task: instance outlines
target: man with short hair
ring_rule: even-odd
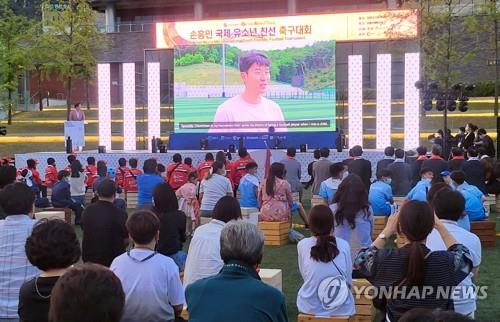
[[[312,170],[314,181],[312,187],[312,194],[317,195],[320,189],[321,183],[330,177],[330,166],[332,162],[328,160],[329,155],[331,151],[326,147],[320,148],[320,159],[313,164]]]
[[[173,162],[167,166],[166,180],[175,191],[188,181],[188,175],[191,167],[182,162],[182,158],[181,154],[177,153],[173,155]]]
[[[198,178],[200,182],[204,179],[205,175],[210,172],[210,170],[214,161],[214,156],[213,154],[209,152],[210,153],[206,153],[204,161],[202,162],[197,166]]]
[[[175,262],[169,257],[156,252],[156,245],[159,241],[160,221],[155,214],[147,210],[135,211],[127,221],[127,227],[130,238],[133,242],[134,248],[114,259],[110,268],[121,281],[126,299],[122,322],[150,321],[169,322],[180,316],[185,302],[184,291],[179,275],[179,270]]]
[[[395,149],[395,158],[394,162],[390,164],[387,168],[392,175],[392,191],[393,195],[399,197],[406,196],[411,189],[412,175],[412,170],[410,165],[405,162],[405,151],[402,149]]]
[[[47,159],[47,163],[48,165],[45,171],[45,185],[49,188],[53,189],[52,188],[54,185],[58,180],[58,173],[56,167],[56,163],[54,158],[51,157]]]
[[[390,146],[389,146],[384,149],[384,155],[383,159],[377,162],[376,175],[378,175],[379,171],[383,169],[387,169],[388,166],[394,162],[394,157],[395,151],[394,147]]]
[[[452,155],[452,159],[448,161],[448,167],[450,171],[454,171],[461,170],[465,160],[462,149],[461,149],[457,147],[453,147],[451,151]]]
[[[142,174],[143,174],[142,170],[138,169],[138,160],[135,158],[130,158],[129,161],[130,168],[124,180],[124,191],[125,193],[130,192],[136,192],[138,191],[137,184],[137,177]]]
[[[483,193],[479,190],[476,186],[468,184],[465,179],[466,177],[464,171],[453,171],[450,175],[452,188],[461,193],[465,199],[465,212],[468,216],[471,221],[483,221],[486,217],[485,210],[483,205],[484,197]]]
[[[476,148],[471,147],[467,151],[468,159],[463,165],[461,170],[465,173],[465,180],[468,184],[476,186],[483,194],[487,194],[486,185],[485,183],[486,179],[486,172],[485,167],[480,161],[478,156],[478,152]]]
[[[114,258],[125,252],[128,242],[128,233],[125,224],[128,216],[124,210],[120,209],[113,204],[116,192],[116,184],[108,179],[104,179],[97,187],[98,201],[86,207],[83,216],[82,258],[84,262],[91,262],[100,264],[109,267]]]
[[[299,193],[299,201],[301,200],[302,194],[301,171],[301,164],[295,159],[296,153],[296,147],[288,147],[287,150],[286,158],[280,161],[280,163],[284,164],[286,173],[286,179],[290,185],[292,193]]]
[[[32,189],[20,182],[7,185],[0,192],[0,205],[7,217],[3,220],[0,220],[0,321],[19,321],[18,310],[19,292],[23,283],[33,278],[39,274],[39,270],[30,263],[25,252],[25,247],[26,239],[29,237],[36,222],[33,218],[35,195]]]
[[[415,185],[420,179],[420,172],[424,161],[427,160],[427,155],[426,157],[427,152],[427,148],[424,146],[418,146],[416,150],[418,155],[417,159],[413,162],[412,169],[413,176],[412,174],[413,181],[412,179],[412,185]]]
[[[230,179],[235,186],[235,192],[241,179],[246,173],[246,165],[249,163],[256,163],[255,161],[250,155],[245,147],[243,147],[238,151],[239,159],[235,161],[232,165],[232,170],[231,177]]]
[[[127,166],[127,160],[124,158],[120,158],[118,161],[119,166],[116,171],[115,181],[117,186],[121,188],[125,187],[124,186],[124,182],[127,175],[128,175],[129,169]]]
[[[188,286],[186,290],[186,298],[191,321],[217,322],[222,321],[237,321],[241,322],[270,321],[279,322],[288,321],[285,297],[279,290],[262,282],[256,270],[262,260],[264,244],[264,236],[257,226],[247,221],[235,221],[227,224],[221,232],[220,243],[220,255],[224,262],[224,266],[217,275],[200,280]]]
[[[475,144],[477,145],[485,148],[486,152],[486,154],[490,157],[495,157],[495,148],[494,143],[490,136],[489,136],[484,128],[482,128],[478,130],[479,142]]]
[[[350,174],[357,174],[361,179],[365,185],[367,191],[369,191],[371,182],[372,171],[371,167],[371,163],[369,160],[365,160],[362,156],[363,150],[361,146],[357,145],[352,148],[352,153],[354,158],[355,159],[348,163],[348,169]]]
[[[70,190],[69,178],[70,174],[64,170],[58,172],[58,180],[52,189],[51,202],[53,207],[60,208],[68,208],[72,209],[75,213],[75,218],[81,218],[82,211],[84,210],[81,203],[76,202],[72,200]]]
[[[481,262],[481,244],[478,236],[460,227],[457,223],[465,210],[465,200],[460,192],[444,189],[436,194],[432,202],[432,206],[436,215],[444,225],[448,231],[457,242],[467,247],[470,253],[473,267],[472,271],[457,287],[462,291],[453,293],[454,306],[454,310],[459,313],[473,318],[476,310],[476,296],[474,291],[470,292],[471,288],[475,287],[472,277],[477,279],[478,270]],[[446,247],[440,235],[435,228],[427,237],[426,246],[432,251],[445,251]]]
[[[345,175],[347,175],[347,170],[342,162],[337,162],[339,163],[334,163],[330,165],[330,177],[321,183],[320,187],[319,194],[325,201],[328,205],[332,203],[334,195],[338,189],[338,187],[342,181]]]
[[[270,124],[281,123],[274,129],[278,132],[286,132],[287,129],[284,123],[285,119],[283,114],[279,105],[273,101],[264,97],[270,82],[270,59],[264,54],[256,51],[252,51],[239,57],[239,63],[240,75],[245,87],[244,92],[227,100],[217,108],[212,126],[209,130],[210,133],[260,132],[269,132]],[[255,123],[254,127],[246,128],[240,126],[240,123]],[[218,127],[218,125],[223,125],[223,127]]]
[[[433,170],[430,168],[422,168],[421,172],[420,170],[421,179],[410,191],[407,196],[407,199],[412,200],[417,200],[427,202],[427,195],[432,181],[434,176]]]
[[[391,188],[392,176],[391,172],[387,169],[383,169],[378,172],[377,176],[377,180],[371,184],[369,192],[369,202],[372,208],[374,216],[388,216],[394,213],[396,209],[393,199],[393,193]]]
[[[442,147],[439,145],[435,144],[432,146],[431,153],[431,157],[423,162],[422,164],[422,168],[428,168],[432,169],[433,173],[434,180],[438,182],[442,182],[439,174],[443,171],[448,170],[448,165],[446,161],[442,158]]]

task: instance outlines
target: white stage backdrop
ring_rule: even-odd
[[[86,166],[86,159],[91,156],[95,157],[96,161],[103,160],[107,163],[108,167],[118,167],[118,159],[123,157],[128,160],[133,157],[139,159],[139,168],[142,169],[143,161],[149,158],[156,158],[158,162],[166,165],[172,161],[172,158],[175,153],[180,153],[183,158],[188,157],[192,158],[195,166],[203,161],[206,153],[211,152],[215,155],[216,151],[185,151],[169,151],[166,153],[149,153],[145,151],[127,151],[125,152],[115,151],[108,153],[100,154],[96,152],[84,152],[76,154],[78,159]],[[67,165],[67,154],[62,152],[42,152],[38,153],[16,154],[15,157],[16,168],[25,167],[27,159],[35,159],[40,163],[36,166],[43,177],[47,164],[46,159],[52,156],[56,161],[56,166],[58,170],[64,169]],[[298,152],[296,158],[301,163],[302,169],[302,174],[301,181],[307,182],[310,178],[307,172],[307,167],[309,163],[313,161],[313,153],[312,152],[302,153]],[[376,163],[384,157],[383,151],[377,150],[366,150],[363,155],[364,158],[372,162],[373,179],[375,176]],[[264,168],[266,150],[249,150],[251,155],[259,165],[258,175],[262,178],[264,174]],[[332,162],[340,162],[346,159],[348,156],[347,150],[338,153],[336,150],[331,150],[329,158]],[[272,158],[271,162],[278,162],[285,158],[285,151],[281,150],[271,150],[272,154]],[[233,161],[239,158],[234,152],[233,157]]]

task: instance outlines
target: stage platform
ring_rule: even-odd
[[[128,160],[133,157],[139,159],[139,168],[142,168],[143,161],[149,158],[156,158],[158,162],[166,165],[172,161],[172,156],[176,153],[180,153],[183,158],[189,157],[193,159],[193,165],[195,166],[203,161],[206,153],[211,151],[214,155],[219,150],[170,150],[165,153],[153,153],[146,151],[112,151],[105,153],[99,153],[96,151],[84,151],[75,154],[85,167],[87,157],[94,156],[96,161],[103,160],[107,163],[108,167],[118,167],[118,159],[123,157]],[[38,153],[15,154],[15,164],[17,168],[26,166],[27,159],[34,159],[38,161],[37,168],[43,177],[47,164],[46,159],[52,156],[56,161],[56,166],[58,170],[65,168],[68,164],[67,159],[67,154],[64,152],[36,152]],[[304,153],[297,152],[296,159],[302,164],[302,173],[301,182],[307,182],[310,178],[307,172],[307,166],[313,159],[313,151],[311,150]],[[363,156],[367,160],[371,161],[373,178],[375,177],[376,163],[384,157],[383,151],[379,150],[365,150]],[[262,149],[256,150],[248,149],[251,155],[259,165],[258,175],[262,178],[264,173],[264,169],[266,150]],[[348,157],[348,151],[339,152],[331,149],[329,159],[333,162],[340,162],[344,160]],[[271,150],[272,154],[272,162],[278,162],[286,157],[286,150]],[[233,153],[233,161],[239,158],[237,153]]]

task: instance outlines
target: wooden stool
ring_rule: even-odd
[[[263,232],[264,236],[264,245],[284,245],[288,244],[288,240],[290,229],[290,222],[285,221],[283,222],[259,222],[258,225],[259,229]]]
[[[350,321],[355,321],[359,322],[364,321],[372,321],[374,317],[375,312],[370,294],[370,288],[371,284],[368,280],[364,279],[353,279],[353,288],[352,290],[354,298],[355,304],[355,309],[356,313],[355,316],[351,317]]]
[[[372,235],[372,240],[375,240],[385,227],[387,222],[387,217],[383,216],[374,216],[374,223]]]
[[[496,213],[500,213],[500,194],[499,194],[495,196],[496,201],[495,202],[495,211]]]
[[[184,307],[182,312],[181,315],[182,318],[187,321],[189,320],[189,313],[187,309],[187,307]]]
[[[324,204],[322,205],[327,205],[326,201],[321,196],[317,195],[313,195],[311,199],[311,208],[317,205]]]
[[[316,316],[299,313],[297,320],[297,322],[347,322],[351,321],[349,316],[331,317],[318,317]]]
[[[260,268],[258,274],[262,281],[263,282],[279,290],[280,291],[282,291],[282,270],[280,269],[268,269]]]
[[[477,235],[479,238],[483,247],[494,247],[496,242],[496,222],[487,220],[482,221],[470,221],[471,227],[471,232]]]
[[[127,208],[131,209],[135,209],[137,207],[138,199],[138,193],[136,192],[127,192],[126,194]]]
[[[394,202],[398,207],[399,208],[401,207],[403,202],[406,198],[407,197],[393,197]]]
[[[496,196],[494,195],[489,195],[487,196],[486,196],[484,201],[483,204],[485,208],[486,212],[486,216],[488,217],[491,211],[491,206],[496,206]],[[496,207],[495,208],[496,210]]]

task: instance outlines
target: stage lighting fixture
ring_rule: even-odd
[[[236,153],[236,146],[234,144],[230,144],[228,147],[228,152],[231,153]]]
[[[465,86],[465,90],[470,91],[474,90],[476,86],[475,84],[469,84]]]
[[[203,150],[207,150],[208,148],[208,139],[201,139],[200,142],[200,149]]]
[[[363,121],[362,117],[363,113],[363,95],[362,72],[363,66],[362,55],[348,55],[348,118],[349,140],[349,146],[363,145]],[[413,80],[412,86],[415,82]]]
[[[419,90],[415,88],[414,84],[419,80],[420,70],[420,53],[407,53],[404,55],[405,59],[404,64],[404,149],[407,150],[413,149],[420,145],[420,136],[419,132],[420,126],[419,122],[420,106],[420,96]]]
[[[439,89],[439,82],[435,80],[428,82],[428,86],[429,90],[436,91]]]
[[[466,112],[468,109],[468,102],[466,101],[460,101],[458,105],[458,110],[461,112]]]
[[[457,84],[453,84],[451,88],[456,91],[459,91],[463,86],[463,84],[461,83],[455,83]]]
[[[433,107],[432,99],[424,99],[422,105],[423,109],[426,111],[431,111]]]
[[[6,136],[7,134],[7,128],[4,126],[0,126],[0,135],[2,136]]]
[[[457,106],[456,101],[455,99],[448,99],[447,102],[447,107],[448,111],[452,112],[456,110]]]
[[[436,96],[436,110],[439,111],[444,111],[444,110],[446,107],[446,97],[444,95],[440,94]]]
[[[307,152],[307,144],[301,144],[300,147],[300,152],[303,153]]]
[[[415,87],[420,90],[426,89],[425,88],[425,81],[424,81],[418,80],[420,81],[415,82]]]

